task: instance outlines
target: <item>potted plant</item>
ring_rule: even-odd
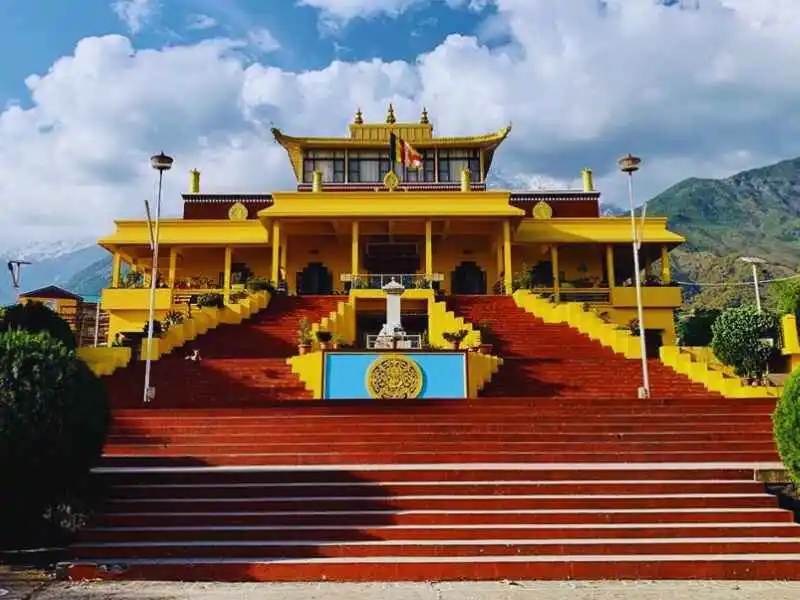
[[[453,349],[458,350],[461,343],[468,334],[468,330],[462,329],[457,331],[451,332],[445,332],[442,337],[449,343],[453,344]]]
[[[331,343],[331,347],[334,351],[339,349],[340,339],[339,335],[335,332],[332,332],[330,343]]]
[[[478,323],[478,327],[481,333],[481,343],[479,347],[479,352],[486,354],[491,354],[493,349],[493,345],[485,341],[491,334],[491,322],[484,320]]]
[[[298,353],[301,355],[305,354],[311,347],[311,328],[308,319],[304,318],[299,322],[298,337]]]
[[[316,336],[317,340],[320,344],[320,348],[323,350],[327,349],[328,345],[331,341],[333,337],[331,331],[320,330],[316,332]]]

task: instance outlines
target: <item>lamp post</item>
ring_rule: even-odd
[[[766,260],[756,257],[740,257],[739,260],[752,266],[753,283],[755,291],[756,305],[758,312],[762,312],[760,293],[758,277],[757,265],[762,265],[767,263]]]
[[[163,176],[165,171],[170,169],[174,161],[172,157],[165,155],[162,150],[160,154],[152,156],[150,160],[152,168],[158,171],[158,190],[155,222],[152,230],[152,266],[149,301],[147,339],[147,354],[145,368],[144,393],[143,399],[144,403],[149,403],[155,395],[155,390],[150,385],[152,342],[154,330],[155,292],[157,282],[158,268],[159,234]]]
[[[12,285],[15,291],[17,301],[19,301],[19,289],[21,278],[21,270],[22,266],[31,265],[31,262],[22,260],[12,260],[7,262],[7,267],[10,273],[12,281]]]
[[[638,238],[635,215],[633,181],[633,173],[639,170],[641,159],[629,154],[618,161],[620,171],[628,176],[628,185],[634,270],[640,343],[642,374],[642,385],[639,389],[639,399],[645,399],[650,397],[650,386],[647,360],[641,278],[640,272],[639,251],[642,243]]]

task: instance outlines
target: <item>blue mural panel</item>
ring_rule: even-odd
[[[466,357],[464,353],[456,352],[449,353],[397,352],[403,356],[415,362],[423,374],[422,389],[418,397],[436,399],[467,398],[467,388]],[[367,383],[367,374],[370,367],[378,358],[385,357],[387,353],[373,352],[329,352],[325,354],[323,391],[325,399],[372,399]]]

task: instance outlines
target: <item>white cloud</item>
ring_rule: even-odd
[[[123,22],[132,34],[136,34],[158,13],[160,6],[159,0],[114,0],[111,5],[112,9]]]
[[[213,17],[205,14],[192,14],[187,19],[187,28],[194,30],[207,30],[216,27],[218,23]]]
[[[415,5],[425,4],[431,0],[298,0],[298,5],[313,7],[323,12],[323,18],[345,22],[357,17],[368,18],[381,14],[385,14],[395,17]]]
[[[343,135],[358,105],[368,120],[382,121],[389,101],[394,102],[399,119],[416,120],[424,103],[440,135],[492,131],[512,120],[515,129],[494,160],[498,175],[511,182],[574,181],[582,167],[592,167],[607,201],[623,201],[623,178],[615,171],[617,157],[630,151],[645,159],[636,187],[643,198],[687,176],[717,176],[800,153],[800,79],[795,58],[800,50],[800,3],[762,0],[702,0],[700,11],[660,7],[652,0],[608,0],[602,12],[595,0],[494,0],[512,45],[492,51],[472,37],[452,36],[413,63],[373,61],[355,63],[338,61],[321,70],[292,72],[247,60],[240,52],[248,41],[214,40],[195,45],[135,51],[128,39],[118,36],[82,39],[73,54],[56,61],[48,73],[28,78],[31,98],[0,111],[0,197],[4,201],[0,239],[11,246],[32,239],[100,234],[110,229],[112,218],[141,215],[143,198],[152,197],[154,177],[147,158],[162,149],[176,157],[175,169],[167,177],[167,207],[174,215],[180,208],[178,192],[186,188],[188,169],[201,168],[204,190],[264,191],[291,188],[293,179],[285,153],[268,135],[270,122],[296,134]]]
[[[251,30],[248,32],[247,37],[248,41],[257,49],[263,53],[270,53],[280,48],[280,44],[271,32],[267,29],[263,27],[259,27]]]

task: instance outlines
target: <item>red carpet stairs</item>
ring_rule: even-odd
[[[485,341],[494,345],[493,353],[504,357],[504,364],[480,395],[500,397],[636,398],[641,381],[641,361],[627,359],[565,324],[549,324],[519,308],[510,296],[454,296],[447,299],[448,307],[474,325],[483,322],[491,323],[491,332]],[[706,398],[714,394],[656,360],[648,361],[652,397]]]
[[[285,362],[287,358],[297,354],[297,332],[300,320],[306,317],[312,324],[334,311],[341,296],[290,297],[276,296],[267,308],[239,325],[222,325],[190,343],[190,348],[200,350],[202,361],[198,363],[185,360],[187,349],[180,349],[153,363],[151,379],[156,388],[156,397],[151,407],[213,407],[248,406],[283,400],[311,399],[311,395]],[[137,362],[111,375],[107,380],[114,407],[139,407],[142,403],[144,372],[144,362]]]
[[[458,310],[474,321],[492,318],[499,351],[509,357],[487,392],[496,397],[457,401],[353,402],[289,402],[291,387],[262,388],[251,396],[228,394],[251,385],[248,380],[222,385],[212,378],[213,390],[190,386],[191,371],[180,362],[160,375],[177,382],[175,396],[158,396],[151,408],[118,408],[102,464],[95,474],[108,489],[104,504],[59,565],[61,576],[73,578],[262,581],[354,581],[503,579],[800,579],[800,526],[753,475],[758,465],[778,466],[771,434],[772,400],[723,399],[663,370],[653,379],[665,393],[653,401],[635,400],[636,383],[616,376],[628,363],[568,329],[544,325],[497,298],[458,300]],[[246,325],[222,329],[201,340],[207,361],[231,360],[229,378],[242,377],[237,364],[290,352],[298,316],[328,309],[313,301],[285,299]],[[515,361],[551,360],[579,371],[569,378],[531,366],[513,367]],[[512,325],[503,324],[505,309]]]

